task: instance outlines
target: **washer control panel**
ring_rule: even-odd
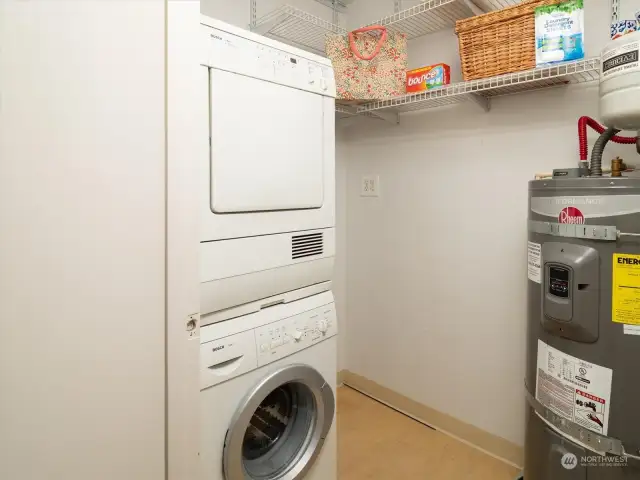
[[[333,336],[338,333],[336,319],[335,304],[331,303],[306,312],[259,327],[255,331],[255,336],[258,360],[258,365],[261,366],[287,356]]]

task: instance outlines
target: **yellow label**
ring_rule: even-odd
[[[612,322],[636,325],[640,325],[640,255],[624,254],[613,254],[612,312]]]

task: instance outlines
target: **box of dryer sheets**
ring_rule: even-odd
[[[536,53],[536,65],[541,66],[584,58],[584,9],[583,0],[570,0],[566,2],[554,5],[542,6],[535,9],[535,31]]]
[[[450,83],[450,67],[446,64],[442,63],[407,71],[406,78],[406,93],[415,93],[447,85]]]

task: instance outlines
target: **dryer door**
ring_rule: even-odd
[[[287,71],[274,75],[274,63],[269,63],[253,76],[212,68],[207,69],[209,108],[209,155],[202,163],[201,187],[203,196],[201,204],[201,241],[205,242],[332,227],[335,223],[335,103],[333,98],[302,88],[295,88],[288,84],[299,78],[287,77],[296,73]]]
[[[332,425],[335,409],[335,399],[331,388],[314,368],[303,365],[291,365],[276,371],[263,379],[243,401],[232,419],[225,441],[223,461],[226,480],[268,479],[273,480],[301,480],[313,464],[321,450],[325,439]]]
[[[225,214],[320,208],[323,203],[323,96],[284,85],[225,71],[211,69],[210,77],[211,119],[211,152],[210,209],[215,214]]]

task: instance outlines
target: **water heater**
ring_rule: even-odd
[[[603,165],[603,153],[608,142],[637,145],[635,149],[640,154],[639,136],[618,136],[620,130],[640,131],[640,32],[635,32],[611,41],[602,51],[600,70],[600,114],[605,126],[590,117],[579,118],[580,161],[577,168],[559,169],[548,175],[540,175],[529,183],[527,318],[525,480],[640,480],[640,176],[625,176],[626,172],[638,168],[619,158],[612,159],[610,169]],[[601,133],[592,148],[591,161],[587,163],[588,145],[586,135],[587,125]]]
[[[527,403],[525,463],[524,480],[553,480],[566,479],[595,480],[640,479],[639,455],[640,443],[640,278],[640,178],[610,177],[584,177],[580,178],[553,178],[530,181],[529,188],[528,254],[528,318],[526,388]]]

